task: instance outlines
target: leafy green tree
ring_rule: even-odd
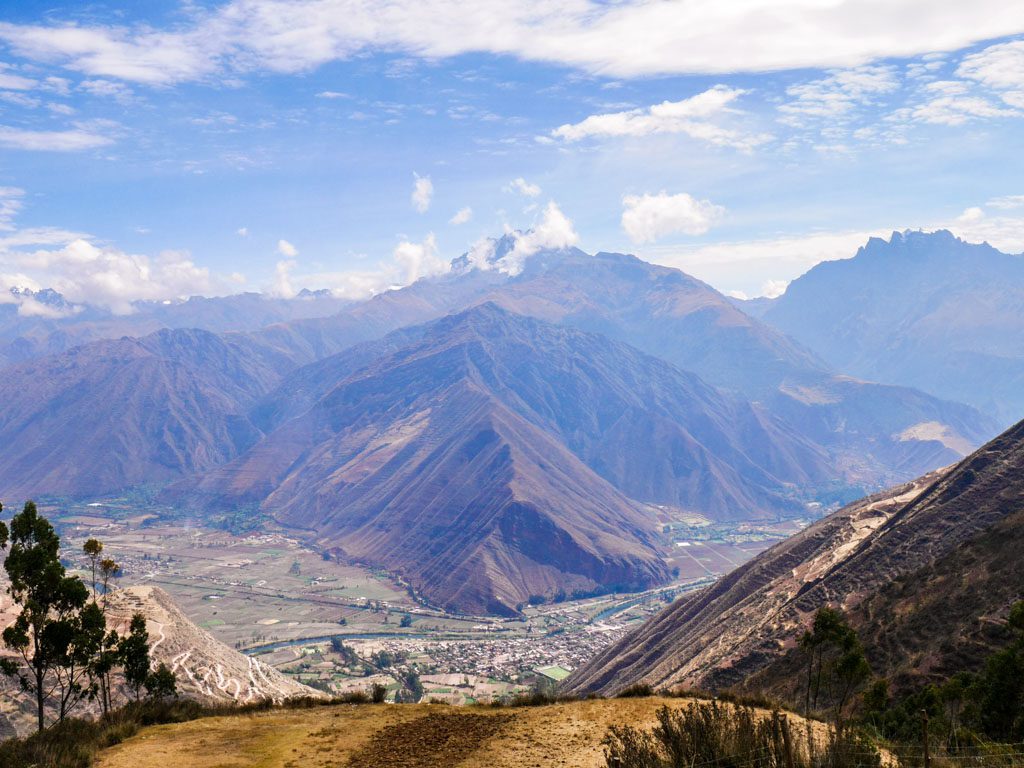
[[[837,733],[841,733],[844,727],[846,711],[856,692],[871,677],[871,670],[858,637],[840,612],[826,606],[817,612],[811,629],[805,632],[799,641],[799,646],[807,658],[807,673],[805,697],[806,715],[822,706],[828,710]]]
[[[144,683],[148,696],[159,701],[168,698],[177,696],[177,692],[176,677],[174,673],[165,663],[161,662],[154,671],[149,674]]]
[[[106,616],[95,600],[86,604],[64,626],[69,635],[61,644],[63,655],[55,670],[58,689],[58,719],[63,720],[81,701],[94,699],[98,692],[98,683],[94,670],[94,665],[101,648],[106,630]]]
[[[403,615],[402,619],[400,621],[400,627],[405,628],[411,627],[413,623],[413,620],[411,615],[407,613]]]
[[[116,631],[111,630],[104,635],[93,663],[93,672],[97,681],[102,710],[105,715],[110,711],[112,705],[111,696],[111,677],[115,668],[120,664],[121,655],[119,645],[121,639]]]
[[[3,631],[3,643],[21,658],[0,661],[0,670],[18,680],[23,690],[34,695],[37,709],[37,724],[40,731],[45,727],[45,707],[55,691],[74,683],[65,675],[63,665],[78,654],[78,635],[81,630],[81,611],[88,597],[88,590],[78,577],[68,576],[59,558],[59,538],[50,523],[39,514],[35,504],[30,501],[2,532],[2,538],[11,548],[3,564],[10,580],[9,594],[21,610],[15,621]],[[57,679],[60,670],[63,678]]]
[[[425,691],[418,673],[414,668],[399,676],[399,681],[401,684],[400,698],[402,702],[409,703],[418,703],[422,698]]]
[[[991,655],[976,681],[972,692],[975,699],[978,724],[984,733],[994,739],[1002,741],[1015,742],[1024,740],[1024,602],[1018,602],[1012,608],[1009,615],[1008,625],[1016,634],[1015,639],[1005,648]]]
[[[97,594],[97,569],[99,557],[103,549],[103,544],[98,540],[94,538],[90,538],[83,544],[83,552],[90,558],[91,572],[91,579],[93,598],[95,602]]]
[[[111,578],[117,577],[121,571],[120,567],[112,558],[104,558],[100,563],[100,571],[103,588],[103,609],[106,610],[107,604],[107,597],[109,593],[109,586]]]
[[[128,635],[120,640],[118,648],[125,681],[137,701],[141,699],[141,692],[150,673],[149,637],[145,617],[142,613],[134,613],[130,622]]]

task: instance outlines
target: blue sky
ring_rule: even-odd
[[[736,3],[552,0],[543,3],[361,2],[357,0],[233,0],[227,3],[19,4],[0,11],[0,287],[54,285],[73,298],[128,312],[131,300],[252,290],[288,293],[325,286],[355,298],[435,272],[483,237],[537,226],[551,245],[574,243],[588,251],[619,250],[685,269],[724,291],[771,295],[820,259],[849,256],[870,233],[943,226],[1015,253],[1024,248],[1024,16],[1004,2],[947,3],[786,0]]]

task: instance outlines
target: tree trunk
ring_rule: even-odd
[[[36,684],[37,714],[38,722],[38,731],[41,732],[45,729],[44,713],[45,709],[43,670],[37,666],[35,670]]]

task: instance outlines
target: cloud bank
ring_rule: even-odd
[[[375,2],[368,0],[234,0],[209,9],[187,4],[184,21],[162,29],[140,24],[0,24],[0,37],[20,55],[37,61],[54,62],[93,77],[108,77],[159,86],[257,70],[299,72],[376,50],[429,59],[448,58],[471,53],[490,53],[561,65],[601,76],[624,77],[676,74],[713,74],[854,66],[885,57],[907,57],[933,51],[947,51],[1024,31],[1024,20],[1015,4],[999,0],[977,0],[972,3],[937,3],[927,0],[878,3],[867,0],[814,4],[799,0],[752,0],[742,3],[718,3],[710,14],[706,3],[647,2],[640,0],[606,3],[595,0],[483,0],[470,4],[446,0]]]

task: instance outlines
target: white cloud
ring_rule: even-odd
[[[247,227],[241,227],[236,230],[236,234],[244,238],[249,235],[249,231]]]
[[[0,65],[0,89],[21,90],[29,90],[34,88],[37,84],[35,80],[3,71],[2,65]]]
[[[352,96],[346,93],[328,90],[324,90],[316,94],[317,99],[318,98],[330,100],[343,99],[352,99]]]
[[[185,32],[161,32],[144,25],[132,29],[112,26],[28,25],[0,23],[0,37],[18,54],[37,61],[60,63],[74,70],[93,76],[104,76],[154,85],[162,85],[199,79],[216,71],[219,66],[218,60],[232,44],[228,39],[216,40],[217,31],[228,32],[227,26],[222,22],[218,24],[200,24]]]
[[[793,100],[778,107],[786,123],[793,125],[803,125],[808,118],[816,118],[832,120],[844,117],[863,105],[871,103],[879,97],[899,89],[900,83],[894,66],[870,65],[846,70],[833,71],[823,78],[791,86],[785,91]]]
[[[354,300],[361,300],[386,291],[399,288],[423,278],[447,273],[451,267],[450,260],[441,256],[433,232],[420,243],[404,240],[395,247],[390,259],[382,261],[366,269],[314,273],[298,275],[289,273],[289,285],[313,288],[328,288],[336,297]]]
[[[510,192],[517,193],[527,197],[537,197],[541,194],[542,190],[540,186],[528,182],[522,177],[518,177],[511,182],[505,187],[505,191]]]
[[[43,82],[42,89],[55,93],[60,96],[66,96],[70,95],[71,87],[71,81],[65,78],[53,76],[47,76]]]
[[[751,297],[762,296],[767,291],[796,278],[821,261],[851,258],[870,236],[887,235],[894,229],[882,227],[875,230],[856,230],[788,235],[753,240],[724,242],[697,246],[659,246],[642,249],[637,255],[651,262],[677,268],[712,285]]]
[[[525,233],[517,235],[514,248],[497,262],[498,270],[514,276],[520,273],[529,257],[542,250],[567,248],[575,245],[579,239],[571,221],[567,218],[554,201],[550,201],[542,212],[540,221],[530,230]]]
[[[990,46],[978,52],[965,56],[955,70],[956,79],[939,80],[928,83],[922,89],[924,97],[920,103],[897,111],[896,119],[911,119],[927,123],[957,126],[973,121],[1024,116],[1024,41],[1019,40]]]
[[[293,244],[286,240],[280,239],[277,244],[277,253],[290,259],[295,258],[298,254],[298,250]]]
[[[40,301],[28,292],[17,295],[16,302],[18,306],[18,315],[24,317],[38,317],[48,319],[53,319],[70,316],[77,313],[81,308],[73,305],[64,307],[54,306]]]
[[[472,209],[468,206],[460,209],[453,215],[449,221],[450,224],[455,225],[461,225],[470,221],[472,217],[473,213]]]
[[[37,108],[41,103],[40,99],[21,92],[13,91],[0,91],[0,100],[23,107],[30,109]]]
[[[760,295],[769,298],[776,298],[784,294],[790,281],[782,280],[767,280],[761,287]]]
[[[120,82],[103,79],[91,79],[82,81],[78,87],[91,95],[110,98],[123,103],[130,101],[133,97],[133,93],[131,89]]]
[[[86,303],[106,308],[120,315],[133,312],[132,302],[140,300],[159,300],[197,295],[210,295],[214,289],[214,281],[206,268],[199,267],[185,253],[166,251],[155,257],[126,253],[116,248],[98,246],[83,238],[76,238],[56,248],[40,248],[28,251],[9,249],[0,241],[0,267],[11,266],[30,278],[34,286],[52,287],[74,303]]]
[[[991,46],[977,53],[966,56],[957,69],[957,74],[961,77],[974,80],[996,90],[1016,90],[1024,88],[1024,41],[1018,40]]]
[[[992,206],[1001,212],[991,216],[982,206],[973,206],[967,208],[953,221],[944,226],[961,238],[970,242],[987,242],[998,249],[1008,253],[1024,253],[1024,214],[1011,215],[1004,213],[1009,207]]]
[[[718,85],[697,95],[675,102],[666,101],[646,108],[592,115],[578,123],[562,125],[551,132],[551,136],[571,142],[592,138],[644,137],[656,134],[681,134],[718,146],[726,146],[749,150],[769,140],[766,134],[749,134],[718,124],[717,120],[735,111],[728,106],[745,91]]]
[[[1024,195],[1011,195],[994,198],[986,202],[986,206],[998,209],[1004,210],[1020,208],[1024,207]]]
[[[13,229],[13,221],[21,209],[23,204],[24,190],[16,187],[0,187],[0,231],[8,231]]]
[[[0,146],[17,149],[41,151],[56,151],[67,152],[91,149],[108,145],[114,142],[112,138],[84,129],[73,129],[57,131],[36,131],[21,129],[0,125]]]
[[[433,185],[429,176],[422,177],[414,173],[414,184],[410,199],[414,209],[420,213],[424,213],[429,209],[434,191]]]
[[[1017,110],[1003,106],[987,98],[980,96],[943,95],[912,108],[911,115],[914,119],[927,123],[958,126],[975,119],[982,119],[1018,116],[1022,113]]]
[[[297,292],[292,285],[291,276],[292,271],[297,267],[297,260],[291,258],[277,261],[273,281],[269,289],[270,295],[279,298],[289,299],[294,297]],[[280,241],[280,243],[286,243],[286,241]]]
[[[421,278],[446,273],[450,268],[450,262],[442,258],[438,251],[434,234],[430,233],[422,243],[403,241],[395,248],[393,256],[402,271],[402,284],[410,284]]]
[[[296,72],[375,51],[430,60],[484,52],[567,66],[603,76],[624,77],[670,74],[757,72],[805,68],[850,67],[886,57],[905,58],[931,51],[948,51],[1024,31],[1019,7],[1004,0],[976,0],[972,3],[939,3],[929,0],[878,3],[867,0],[821,3],[798,0],[751,0],[741,3],[718,3],[710,13],[708,3],[673,3],[638,0],[608,3],[597,0],[483,0],[470,4],[441,0],[396,0],[387,4],[367,0],[233,0],[212,11],[192,5],[189,23],[162,30],[149,26],[0,24],[0,36],[16,53],[40,61],[55,62],[82,73],[159,85],[208,78],[219,72],[263,70]]]
[[[623,197],[622,227],[634,243],[650,242],[672,233],[684,233],[690,235],[700,235],[705,233],[725,215],[725,209],[706,200],[699,200],[686,193],[670,195],[664,190],[657,194],[627,195]]]
[[[491,261],[495,253],[495,242],[493,239],[484,237],[474,243],[466,254],[468,263],[471,269],[489,270],[493,266]]]

